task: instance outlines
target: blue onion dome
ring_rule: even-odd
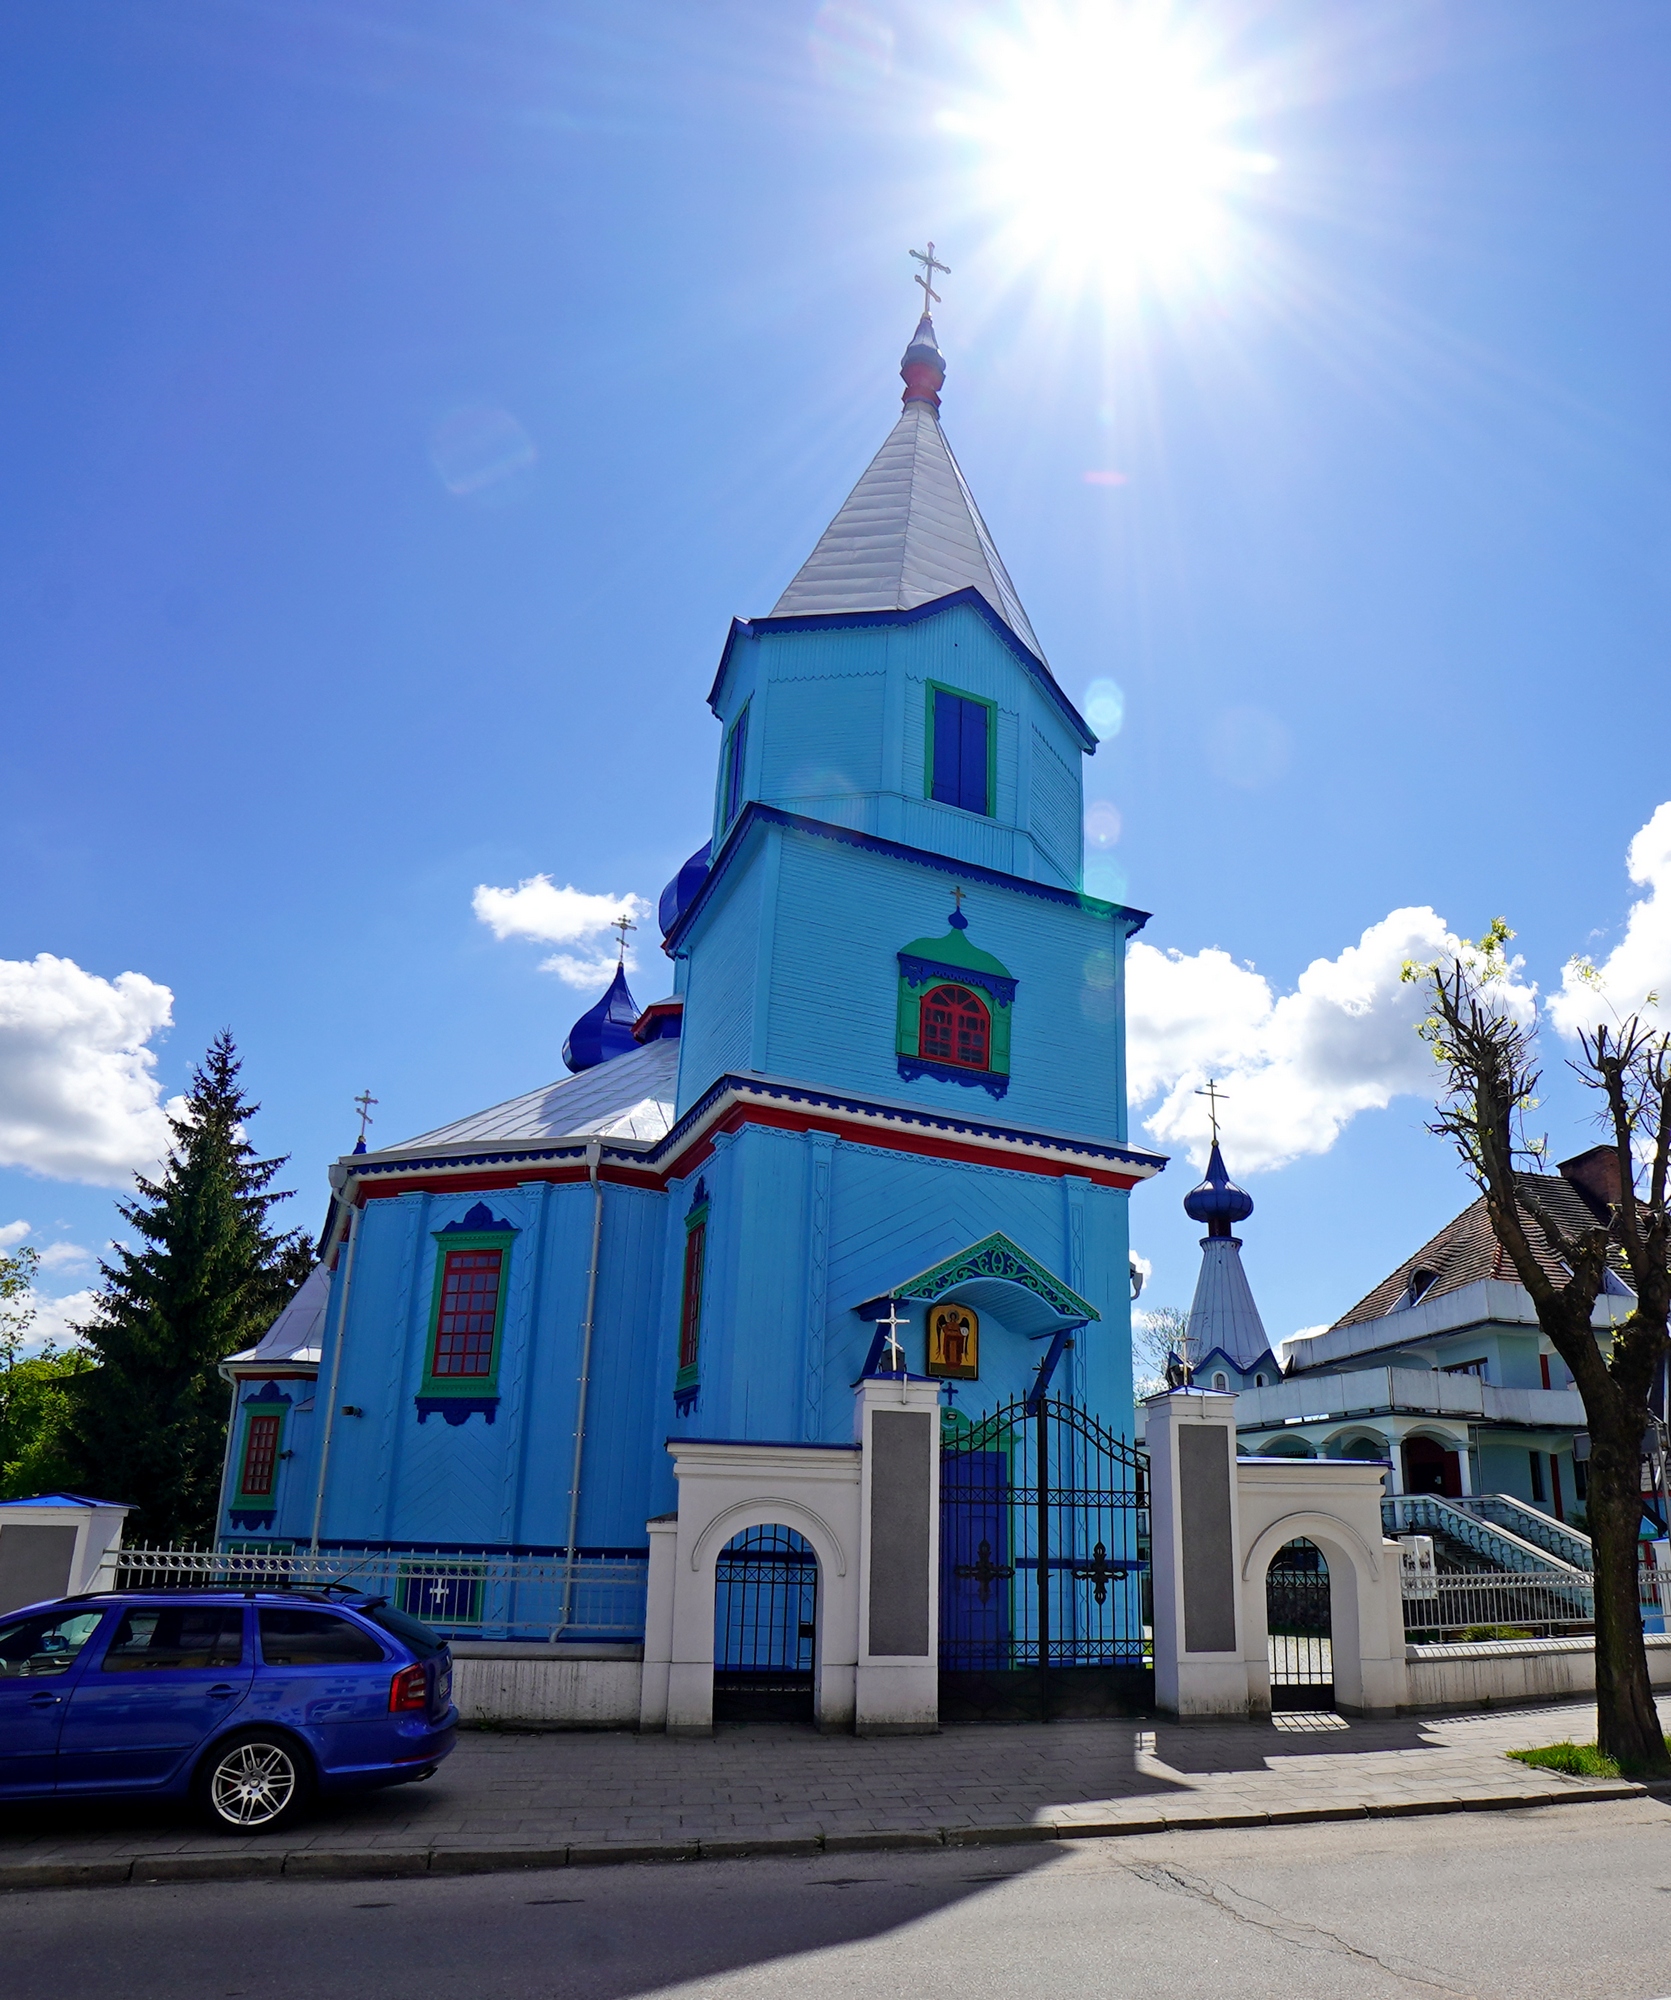
[[[632,1033],[640,1011],[626,983],[624,965],[617,964],[612,982],[603,997],[576,1020],[562,1049],[562,1059],[570,1072],[579,1073],[633,1051],[638,1045]]]
[[[711,839],[688,858],[662,892],[658,904],[658,921],[663,938],[669,934],[696,896],[708,874],[711,860],[712,844]]]
[[[1207,1225],[1210,1237],[1229,1237],[1234,1225],[1246,1220],[1255,1209],[1252,1197],[1231,1182],[1223,1163],[1219,1147],[1215,1140],[1204,1181],[1187,1194],[1183,1203],[1186,1214],[1193,1220]]]

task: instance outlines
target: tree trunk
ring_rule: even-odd
[[[1663,1774],[1671,1768],[1648,1673],[1638,1593],[1639,1530],[1641,1521],[1640,1438],[1629,1416],[1606,1415],[1597,1429],[1598,1411],[1592,1408],[1588,1520],[1594,1552],[1595,1636],[1598,1747],[1631,1774]]]

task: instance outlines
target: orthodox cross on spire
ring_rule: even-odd
[[[611,927],[619,933],[618,963],[623,964],[628,933],[639,928],[624,912]]]
[[[1219,1090],[1215,1080],[1209,1077],[1205,1088],[1197,1090],[1194,1094],[1208,1098],[1209,1102],[1209,1115],[1214,1147],[1219,1144],[1218,1104],[1228,1095]]]
[[[942,302],[941,297],[933,288],[933,279],[936,272],[950,276],[950,269],[936,259],[934,242],[930,239],[926,253],[912,249],[909,254],[925,267],[920,273],[914,275],[914,281],[924,290],[924,315],[930,314],[933,304]]]
[[[962,904],[966,894],[960,886],[956,886],[952,893],[959,912],[961,912]]]
[[[370,1093],[368,1088],[352,1100],[359,1111],[360,1123],[359,1139],[363,1146],[368,1125],[373,1121],[370,1114],[372,1107],[380,1102]]]

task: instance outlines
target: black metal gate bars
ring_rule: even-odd
[[[1302,1537],[1283,1546],[1272,1559],[1265,1581],[1272,1710],[1330,1710],[1334,1705],[1329,1569],[1320,1549]]]
[[[948,1411],[943,1422],[941,1482],[940,1665],[941,1713],[948,1718],[1118,1713],[1151,1706],[1153,1680],[1147,1609],[1148,1520],[1145,1455],[1070,1402],[1045,1398],[1032,1408],[1020,1399],[972,1422]]]
[[[811,1719],[818,1560],[809,1543],[795,1531],[779,1524],[752,1529],[731,1539],[716,1562],[715,1714],[722,1719]]]

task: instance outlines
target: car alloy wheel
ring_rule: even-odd
[[[229,1827],[252,1830],[267,1827],[283,1815],[296,1795],[301,1780],[294,1755],[282,1745],[269,1739],[242,1742],[227,1750],[213,1765],[208,1789],[211,1806],[217,1817]]]

